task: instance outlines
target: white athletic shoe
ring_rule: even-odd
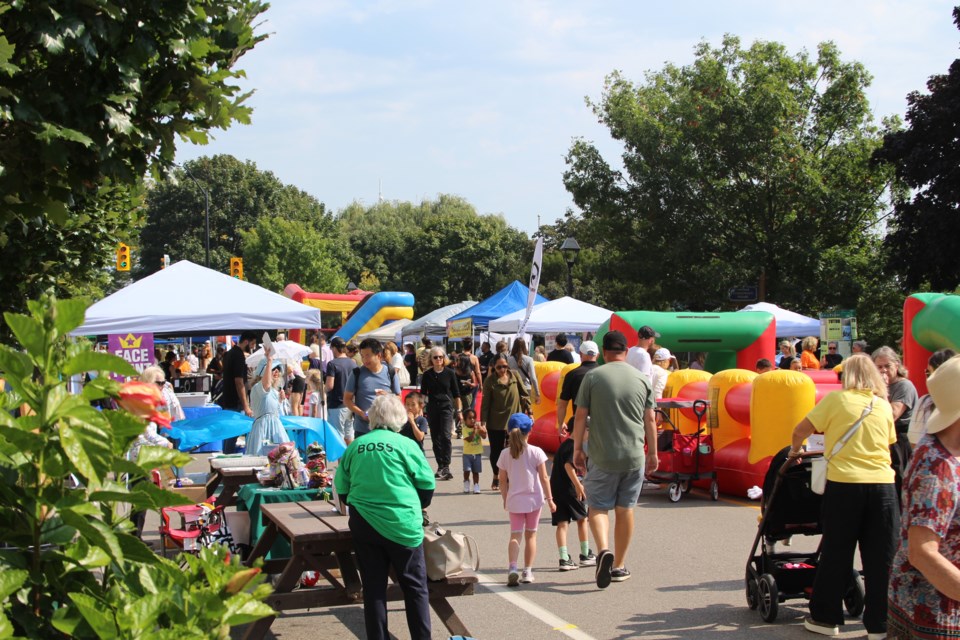
[[[533,574],[533,570],[525,568],[522,573],[520,580],[520,582],[525,584],[534,583],[535,579]]]

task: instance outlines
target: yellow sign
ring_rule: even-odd
[[[826,318],[826,336],[827,340],[839,340],[843,339],[843,318]]]
[[[472,318],[464,318],[462,319],[447,322],[447,337],[451,339],[456,339],[471,338],[473,334]]]

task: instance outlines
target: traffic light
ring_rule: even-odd
[[[130,267],[131,259],[129,246],[123,243],[119,243],[116,250],[116,271],[130,271]]]
[[[169,266],[170,260],[170,258],[168,254],[164,254],[161,260],[161,269],[164,269]]]
[[[243,263],[242,258],[236,257],[230,257],[230,275],[235,278],[243,280]]]

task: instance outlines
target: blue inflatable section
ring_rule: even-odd
[[[344,325],[334,335],[348,341],[358,334],[368,322],[373,319],[375,315],[383,309],[389,307],[414,307],[414,295],[408,292],[378,292],[367,298],[365,302],[355,309],[353,313]]]

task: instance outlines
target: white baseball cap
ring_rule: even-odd
[[[655,351],[654,360],[667,360],[671,359],[672,355],[667,348],[660,348]]]
[[[599,348],[596,342],[592,341],[585,341],[581,343],[579,348],[579,352],[584,355],[594,356],[599,355]]]

